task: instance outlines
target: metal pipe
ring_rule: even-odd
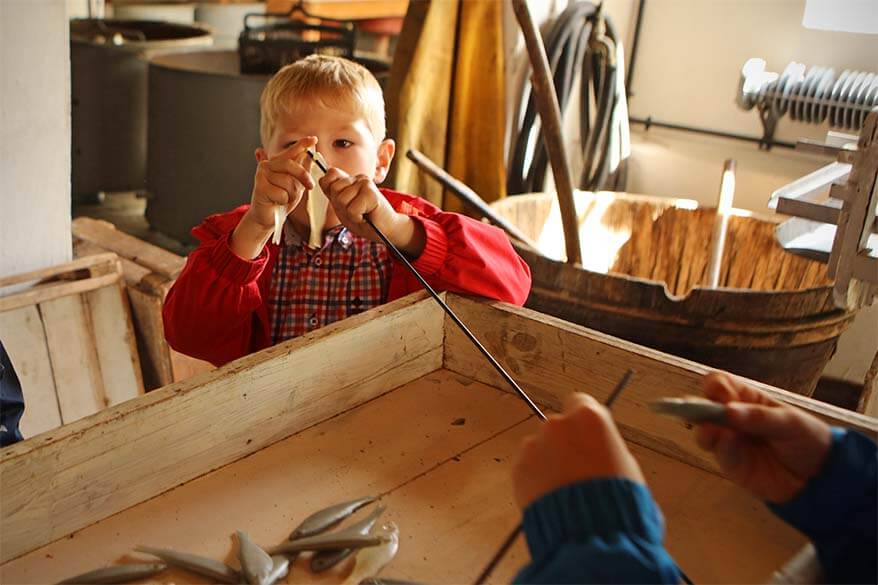
[[[733,206],[735,183],[735,169],[736,163],[732,158],[725,161],[711,242],[711,254],[708,269],[708,286],[713,289],[718,288],[723,255],[728,226],[728,219]]]
[[[450,192],[482,215],[495,225],[506,231],[508,235],[517,240],[536,253],[540,253],[535,242],[529,238],[516,226],[501,216],[493,209],[474,191],[468,186],[454,177],[418,150],[409,148],[405,156],[419,168],[437,181]]]
[[[739,134],[672,123],[655,120],[650,116],[646,118],[630,117],[629,122],[644,125],[647,130],[652,126],[701,134],[744,141],[764,145],[767,143],[764,139],[756,137]],[[768,143],[773,146],[795,149],[796,145],[790,142],[770,140]]]

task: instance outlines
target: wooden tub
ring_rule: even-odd
[[[491,206],[539,244],[540,251],[555,260],[518,248],[533,271],[534,283],[528,307],[635,342],[810,396],[825,366],[834,353],[839,335],[850,325],[855,313],[836,309],[825,265],[784,251],[774,240],[775,221],[738,210],[730,219],[719,289],[704,288],[715,209],[698,207],[695,201],[612,193],[579,192],[575,193],[584,260],[582,269],[561,263],[564,247],[558,207],[553,195],[541,193],[509,197]]]
[[[471,582],[518,519],[509,476],[520,442],[540,424],[433,302],[423,294],[416,294],[154,392],[0,451],[2,503],[0,510],[0,583],[46,583],[128,558],[135,544],[167,546],[232,562],[233,532],[241,528],[264,546],[280,542],[305,515],[324,506],[368,494],[379,494],[401,531],[399,554],[381,575],[433,583]],[[803,539],[744,492],[715,473],[714,463],[696,448],[687,425],[651,414],[644,405],[656,396],[695,393],[705,367],[527,310],[447,295],[448,303],[541,405],[554,409],[569,391],[587,390],[603,401],[628,368],[636,368],[636,377],[614,405],[614,413],[665,514],[670,551],[695,582],[762,582],[800,547]],[[768,392],[837,423],[876,434],[878,421],[757,383]],[[521,539],[494,575],[494,582],[507,582],[528,557]],[[313,578],[303,557],[294,567],[289,582],[340,582],[340,572]],[[193,576],[171,570],[158,576],[159,582],[194,582]]]

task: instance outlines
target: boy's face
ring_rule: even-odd
[[[337,167],[351,175],[366,175],[380,184],[386,177],[395,149],[393,141],[388,139],[379,142],[372,133],[366,120],[359,114],[345,108],[333,109],[325,107],[317,100],[303,100],[288,111],[282,111],[278,117],[274,131],[268,143],[256,151],[257,161],[272,158],[304,137],[313,136],[318,138],[317,149],[331,166]]]

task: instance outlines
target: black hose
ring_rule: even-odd
[[[573,2],[557,19],[545,37],[546,50],[560,107],[563,113],[573,93],[574,84],[579,78],[580,88],[580,140],[583,150],[583,171],[578,183],[579,188],[589,190],[609,189],[616,190],[624,188],[624,161],[611,173],[609,168],[611,136],[610,121],[617,102],[616,83],[616,68],[603,52],[595,50],[589,43],[599,9],[592,2]],[[548,167],[548,153],[539,134],[535,101],[532,92],[528,97],[524,115],[517,133],[508,170],[507,189],[509,193],[522,193],[542,191]],[[606,36],[615,44],[617,39],[615,29],[609,18],[603,15],[606,26]],[[596,110],[592,119],[591,104],[593,100]],[[523,92],[529,92],[530,85],[526,83]]]

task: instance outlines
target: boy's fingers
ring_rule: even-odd
[[[726,422],[728,426],[744,433],[769,438],[782,437],[790,433],[792,418],[796,414],[788,408],[767,406],[756,404],[734,403],[727,406],[726,413]]]
[[[263,191],[264,195],[273,203],[279,205],[287,205],[290,197],[286,190],[269,183],[265,187]]]
[[[307,189],[313,189],[314,185],[314,180],[310,173],[307,169],[300,164],[290,159],[277,159],[270,162],[268,166],[270,172],[277,173],[283,173],[293,177],[303,186]]]
[[[703,376],[701,384],[702,390],[704,394],[708,399],[723,403],[733,401],[738,399],[738,393],[731,377],[722,372],[713,372]]]
[[[354,181],[351,177],[336,167],[331,167],[319,182],[326,195],[331,197],[332,195],[345,187]],[[337,186],[336,184],[340,181],[345,181]]]
[[[722,429],[712,424],[703,424],[696,427],[695,432],[695,439],[698,446],[707,451],[713,451],[715,447]]]
[[[293,144],[276,155],[273,159],[295,159],[303,154],[308,149],[316,145],[318,140],[316,136],[309,136],[298,140]]]

